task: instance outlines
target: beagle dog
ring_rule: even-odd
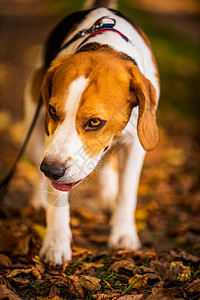
[[[25,109],[27,126],[39,95],[41,85],[44,105],[29,146],[30,155],[35,163],[39,165],[41,170],[33,197],[32,204],[36,207],[46,203],[47,228],[40,255],[44,262],[59,265],[71,259],[71,236],[68,197],[70,190],[90,174],[106,152],[119,145],[117,153],[119,170],[115,170],[111,162],[104,166],[100,178],[102,198],[104,202],[115,201],[112,209],[111,226],[109,245],[114,248],[125,248],[136,249],[140,247],[140,241],[138,237],[134,219],[137,197],[137,190],[145,153],[154,149],[158,143],[159,137],[156,122],[156,109],[159,97],[159,76],[154,56],[149,41],[141,29],[132,21],[113,9],[116,5],[115,1],[107,0],[93,0],[86,3],[85,10],[74,14],[63,20],[54,30],[48,40],[44,59],[45,63],[45,68],[38,67],[33,73],[27,84],[25,93],[26,99]],[[45,118],[46,137],[44,142],[45,133],[41,126]]]

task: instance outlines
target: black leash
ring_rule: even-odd
[[[17,165],[23,154],[29,141],[33,130],[40,112],[43,100],[42,101],[42,96],[40,93],[40,96],[36,110],[30,127],[27,134],[19,153],[12,166],[9,172],[6,176],[0,183],[0,202],[3,202],[5,196],[6,196],[8,189],[10,181],[12,178],[16,170]]]

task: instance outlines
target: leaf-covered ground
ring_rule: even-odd
[[[199,84],[198,79],[200,75],[199,60],[200,47],[196,39],[196,25],[197,9],[194,0],[184,15],[175,15],[171,2],[169,14],[153,13],[151,6],[146,12],[135,7],[131,1],[120,1],[120,9],[135,20],[144,28],[151,40],[157,56],[161,76],[162,92],[158,115],[158,120],[160,131],[160,144],[158,148],[147,155],[138,192],[138,204],[136,214],[136,223],[142,243],[142,249],[137,251],[125,250],[113,251],[108,249],[107,242],[109,231],[109,215],[101,209],[99,200],[98,171],[71,194],[71,216],[73,259],[62,267],[47,266],[40,261],[38,254],[45,231],[45,218],[44,211],[34,211],[28,204],[36,177],[36,169],[25,156],[19,166],[4,203],[0,205],[0,299],[113,299],[129,300],[160,299],[199,299],[200,288],[200,202],[199,175],[200,165],[198,123]],[[0,73],[0,78],[3,85],[1,89],[0,132],[0,151],[1,155],[0,166],[1,177],[5,175],[18,151],[23,134],[21,121],[22,103],[21,99],[25,81],[35,62],[34,58],[49,29],[59,20],[61,15],[66,15],[67,9],[77,8],[81,1],[69,1],[63,5],[61,1],[49,3],[48,8],[45,1],[32,0],[28,2],[14,0],[12,8],[6,1],[1,0],[2,33]]]

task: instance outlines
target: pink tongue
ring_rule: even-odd
[[[75,183],[76,182],[69,184],[61,184],[51,181],[52,186],[56,189],[62,191],[70,191],[74,185]]]

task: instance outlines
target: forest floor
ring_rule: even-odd
[[[43,210],[37,211],[30,207],[29,202],[37,175],[37,169],[31,164],[26,156],[22,160],[12,181],[5,201],[0,206],[0,300],[31,299],[56,300],[69,299],[88,299],[153,300],[162,299],[166,300],[179,299],[198,300],[200,293],[200,191],[199,187],[200,155],[198,130],[199,126],[199,119],[197,110],[199,98],[198,78],[200,73],[199,64],[199,55],[200,45],[194,39],[195,33],[190,41],[183,29],[179,35],[173,32],[165,25],[160,24],[162,18],[154,15],[146,17],[146,12],[135,10],[136,16],[146,28],[155,49],[160,69],[163,90],[158,115],[158,121],[160,133],[160,145],[152,152],[147,154],[138,191],[138,203],[136,213],[136,224],[143,247],[138,251],[126,250],[110,250],[107,245],[109,230],[109,216],[100,207],[98,179],[98,171],[90,178],[71,193],[71,225],[73,238],[72,245],[73,253],[71,261],[60,267],[46,265],[39,259],[38,254],[45,232],[45,215]],[[55,2],[47,11],[44,1],[33,0],[28,4],[23,1],[15,0],[15,5],[9,9],[6,1],[2,0],[1,5],[2,26],[1,31],[4,43],[0,47],[1,60],[0,67],[0,78],[3,84],[0,102],[0,151],[1,155],[0,168],[2,178],[7,173],[19,149],[23,134],[21,118],[22,114],[22,95],[25,82],[34,64],[32,58],[41,47],[41,42],[51,27],[59,18],[59,12],[53,14]],[[130,1],[124,1],[123,12],[130,11]],[[192,18],[188,26],[192,26],[196,15],[191,14],[184,20]]]

